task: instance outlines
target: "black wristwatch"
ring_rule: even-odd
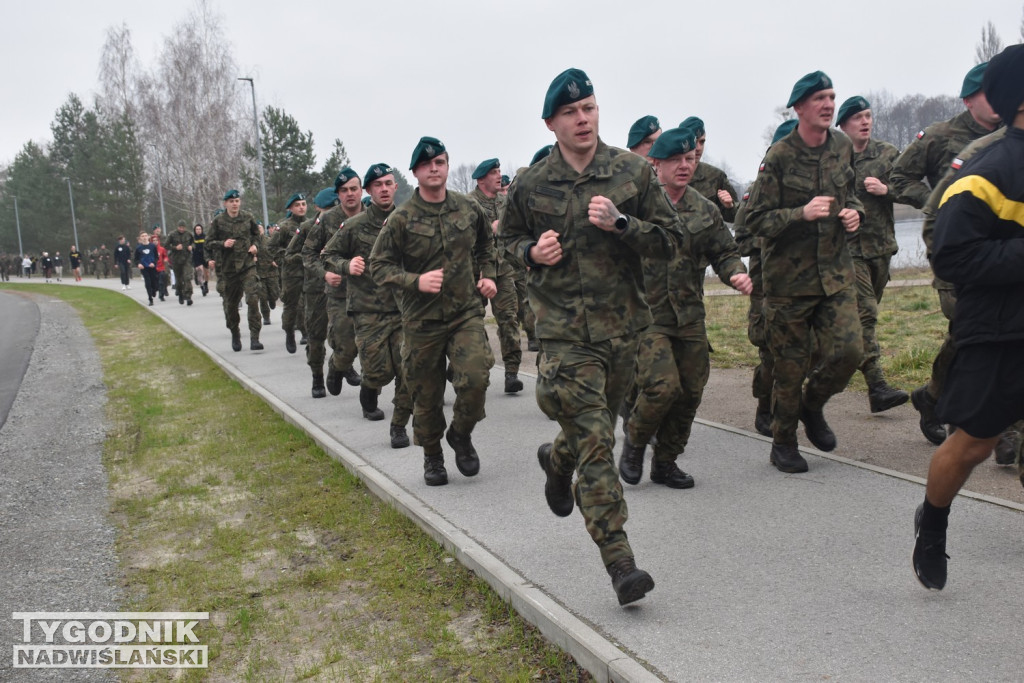
[[[624,232],[627,228],[629,224],[629,217],[621,213],[615,220],[615,229],[620,233]]]

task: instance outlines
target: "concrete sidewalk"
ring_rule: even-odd
[[[535,407],[532,378],[523,374],[526,390],[515,397],[502,394],[502,368],[492,370],[486,419],[473,434],[482,462],[480,475],[468,480],[449,467],[450,485],[431,489],[423,484],[421,449],[390,450],[387,421],[370,423],[361,417],[356,388],[345,386],[340,397],[312,400],[305,355],[286,353],[278,308],[261,336],[266,351],[232,353],[219,297],[212,291],[189,308],[172,300],[154,305],[154,311],[358,474],[377,493],[410,516],[600,680],[1020,680],[1023,665],[1016,626],[1024,604],[1017,578],[1024,555],[1019,504],[982,497],[960,498],[953,507],[948,550],[952,557],[949,587],[939,594],[921,589],[910,568],[913,511],[924,495],[921,480],[804,449],[812,470],[804,475],[781,475],[768,465],[766,438],[702,421],[694,427],[685,469],[697,478],[696,489],[676,492],[645,481],[626,490],[631,514],[627,529],[640,566],[652,574],[657,586],[645,600],[623,609],[618,606],[597,552],[577,514],[564,519],[551,515],[543,500],[544,475],[536,465],[536,446],[552,439],[558,428]],[[127,294],[146,304],[140,281]],[[119,289],[116,279],[81,283]],[[380,405],[390,414],[391,391],[385,390]]]

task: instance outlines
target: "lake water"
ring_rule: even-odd
[[[892,260],[890,265],[891,269],[928,266],[924,243],[921,236],[922,220],[916,219],[896,222],[895,227],[895,232],[899,250]]]

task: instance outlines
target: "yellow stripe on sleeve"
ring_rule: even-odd
[[[969,175],[959,179],[950,186],[943,195],[939,205],[940,208],[953,197],[964,192],[969,193],[986,204],[999,219],[1015,222],[1024,228],[1024,202],[1010,200],[990,181],[978,175]]]

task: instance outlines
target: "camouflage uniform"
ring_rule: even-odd
[[[303,291],[304,273],[301,260],[301,254],[287,255],[287,248],[291,240],[299,230],[301,222],[297,216],[291,215],[279,222],[279,230],[272,236],[268,247],[272,256],[279,266],[281,275],[281,299],[283,307],[281,321],[282,327],[286,334],[294,334],[296,328],[305,336],[305,315]]]
[[[965,111],[947,121],[933,124],[918,133],[917,138],[902,153],[895,162],[890,177],[891,184],[896,190],[896,201],[909,204],[919,209],[925,205],[933,188],[944,175],[954,157],[969,143],[992,132],[980,125],[969,111]]]
[[[111,260],[111,256],[109,251],[105,246],[97,251],[97,262],[98,266],[97,273],[97,278],[101,278],[105,279],[109,277],[111,270],[110,264]]]
[[[641,256],[670,258],[681,235],[677,215],[645,159],[599,141],[591,164],[580,175],[565,161],[557,144],[548,157],[520,173],[512,188],[499,232],[504,249],[520,264],[528,267],[529,298],[536,317],[536,333],[542,344],[536,392],[539,407],[562,427],[552,446],[550,469],[565,477],[576,470],[575,499],[605,565],[633,556],[623,526],[629,514],[613,456],[616,412],[633,377],[639,333],[653,322],[644,296]],[[596,194],[609,198],[628,219],[628,225],[622,233],[604,231],[589,222],[588,205]],[[548,229],[559,233],[563,257],[555,266],[536,265],[528,260],[528,251]]]
[[[262,316],[265,322],[269,325],[270,311],[276,307],[276,302],[280,293],[280,272],[273,254],[270,249],[270,242],[271,238],[264,234],[260,236],[257,263],[257,268],[260,279],[260,307]]]
[[[393,288],[376,284],[369,269],[370,254],[385,221],[395,208],[387,212],[372,203],[365,212],[348,220],[344,230],[337,231],[324,248],[324,265],[327,270],[342,275],[347,281],[347,313],[353,322],[362,372],[362,387],[377,391],[395,379],[394,411],[391,424],[405,427],[413,409],[402,365],[402,321]],[[357,256],[363,257],[367,269],[359,276],[349,276],[349,261]]]
[[[446,427],[443,406],[445,386],[445,354],[451,363],[456,396],[451,428],[466,437],[485,416],[485,400],[493,358],[483,325],[485,298],[476,290],[479,278],[495,278],[495,255],[492,228],[477,204],[465,196],[449,190],[443,203],[429,203],[422,199],[418,188],[413,196],[394,211],[386,221],[373,248],[368,267],[378,285],[394,287],[401,313],[404,333],[403,364],[413,403],[413,430],[416,443],[423,447],[426,456],[433,457],[441,453],[440,439]],[[443,267],[444,273],[442,289],[437,295],[418,291],[419,275]]]
[[[495,282],[498,291],[490,302],[492,311],[496,320],[503,363],[507,373],[518,373],[522,357],[521,343],[518,320],[517,296],[515,287],[513,267],[506,258],[498,253],[496,269],[497,274]],[[487,197],[478,187],[468,194],[481,206],[490,224],[499,219],[504,206],[504,196]]]
[[[206,245],[221,256],[217,264],[218,280],[224,282],[222,294],[226,325],[234,334],[238,334],[240,319],[238,306],[243,294],[248,308],[248,324],[251,338],[258,340],[262,324],[259,308],[259,281],[255,257],[248,252],[250,247],[259,245],[259,227],[252,214],[243,210],[233,219],[226,212],[218,215],[213,219],[208,232]],[[231,248],[224,247],[224,242],[229,239],[236,240]]]
[[[321,214],[318,221],[311,227],[301,250],[303,264],[306,272],[306,287],[308,305],[311,282],[320,290],[323,297],[323,317],[317,316],[315,320],[307,314],[307,332],[309,336],[309,352],[310,366],[316,372],[323,367],[323,360],[326,353],[324,340],[329,338],[332,351],[329,368],[344,375],[351,371],[357,352],[353,322],[346,312],[347,279],[343,278],[339,286],[329,285],[324,279],[325,271],[320,255],[331,237],[343,227],[348,218],[340,204]],[[314,342],[314,332],[310,328],[311,320],[318,339]],[[314,365],[314,354],[318,354],[318,364]]]
[[[326,294],[324,290],[325,283],[322,277],[318,280],[314,279],[315,275],[307,272],[303,262],[303,304],[305,333],[308,340],[306,351],[307,362],[315,378],[323,375],[323,364],[326,353],[325,348],[327,321]],[[301,224],[299,229],[289,243],[286,253],[286,262],[295,258],[302,259],[302,251],[309,233],[320,221],[321,215],[305,219]]]
[[[748,340],[758,349],[759,364],[754,370],[752,384],[752,396],[761,402],[765,401],[770,402],[773,383],[772,377],[774,362],[766,341],[763,306],[764,298],[764,291],[762,275],[761,242],[750,233],[746,226],[747,204],[750,194],[745,194],[738,208],[734,228],[734,236],[740,255],[748,257],[748,274],[751,279],[752,289],[748,310]]]
[[[854,153],[856,193],[864,207],[864,217],[857,231],[846,236],[853,260],[857,281],[858,306],[862,328],[863,349],[864,353],[860,368],[869,387],[885,383],[879,362],[880,352],[876,332],[878,306],[890,277],[889,268],[891,257],[899,250],[895,237],[893,211],[895,191],[891,184],[890,172],[899,152],[892,144],[870,138],[864,151]],[[872,176],[889,187],[889,192],[880,197],[865,190],[864,179]]]
[[[767,342],[775,362],[774,373],[772,430],[775,444],[795,446],[797,424],[802,409],[819,412],[831,396],[842,391],[859,364],[863,347],[856,298],[856,278],[844,228],[837,214],[846,207],[863,214],[863,206],[855,195],[852,143],[845,135],[829,130],[824,146],[810,149],[795,130],[769,148],[751,190],[745,223],[751,234],[762,239],[762,276],[765,296],[764,309]],[[825,195],[834,198],[828,218],[808,223],[802,217],[803,208],[813,197]],[[812,347],[816,338],[821,358],[811,369]],[[801,388],[806,377],[807,387],[801,400]]]
[[[180,301],[191,301],[193,292],[192,281],[192,267],[191,250],[194,240],[192,234],[187,231],[181,233],[176,229],[167,234],[165,247],[168,253],[171,267],[174,273],[175,285]],[[181,245],[181,250],[177,249],[177,245]]]
[[[691,180],[688,185],[713,203],[719,210],[724,220],[731,223],[735,221],[738,204],[738,195],[724,171],[710,164],[703,162],[699,162]],[[733,203],[732,208],[726,208],[722,203],[717,194],[719,190],[725,190],[732,197]]]
[[[644,258],[642,262],[647,299],[654,322],[641,336],[637,360],[637,399],[627,425],[630,441],[637,446],[645,445],[656,435],[655,462],[674,462],[685,449],[710,371],[703,291],[704,269],[698,265],[701,259],[710,262],[724,283],[731,286],[731,277],[745,272],[736,244],[715,205],[690,186],[675,205],[685,229],[681,243],[671,260]]]

